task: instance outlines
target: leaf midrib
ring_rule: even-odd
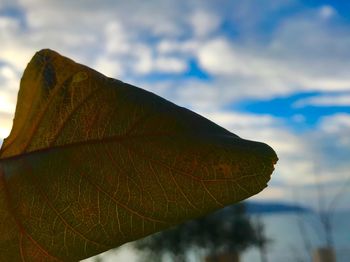
[[[68,144],[60,145],[47,148],[38,149],[30,152],[26,152],[18,155],[2,158],[0,158],[0,164],[2,162],[20,159],[26,157],[39,153],[43,153],[52,151],[58,149],[67,149],[82,146],[90,146],[98,144],[104,144],[110,142],[119,142],[120,145],[125,146],[121,142],[126,140],[143,138],[148,137],[171,137],[173,138],[180,135],[176,135],[167,133],[161,133],[157,134],[151,134],[147,135],[143,134],[139,135],[121,135],[113,136],[101,139],[93,139],[86,141],[80,141]],[[235,182],[245,178],[251,177],[255,177],[259,176],[255,174],[251,175],[242,176],[238,179],[222,178],[224,179],[199,179],[187,173],[180,169],[170,166],[162,161],[154,159],[142,154],[143,157],[152,162],[155,162],[156,164],[160,164],[172,170],[180,173],[192,178],[194,180],[206,182],[213,182],[228,181]],[[227,135],[211,135],[217,137],[227,137]],[[141,156],[134,148],[133,152]],[[191,135],[190,138],[194,138]],[[233,136],[232,139],[236,139]]]

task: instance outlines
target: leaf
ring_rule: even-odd
[[[265,188],[277,160],[275,152],[266,144],[244,140],[197,114],[163,99],[151,93],[120,81],[109,78],[85,66],[76,63],[50,50],[42,50],[34,56],[25,71],[21,83],[13,128],[10,135],[4,142],[0,152],[0,261],[74,261],[86,258],[193,218],[199,217],[225,206],[240,201],[253,195]]]

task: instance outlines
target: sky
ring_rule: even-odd
[[[9,134],[12,124],[20,78],[27,64],[37,50],[49,48],[110,76],[146,89],[205,116],[243,138],[265,142],[275,149],[280,159],[267,189],[252,199],[293,202],[314,206],[318,204],[315,183],[321,183],[324,189],[323,200],[326,206],[336,196],[338,208],[349,208],[350,188],[350,73],[350,4],[346,1],[268,0],[264,1],[252,0],[188,0],[184,1],[160,0],[139,1],[91,0],[0,0],[0,141]]]

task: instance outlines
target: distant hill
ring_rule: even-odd
[[[245,204],[247,213],[251,214],[268,213],[273,213],[294,212],[309,212],[312,210],[310,209],[302,206],[296,205],[280,202],[270,202],[246,201]]]

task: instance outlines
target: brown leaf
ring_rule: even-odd
[[[201,216],[227,205],[235,203],[253,195],[265,188],[277,160],[275,152],[265,144],[242,139],[223,128],[193,112],[178,106],[149,92],[103,75],[85,66],[76,63],[50,50],[42,50],[35,55],[24,72],[19,93],[13,128],[9,137],[5,140],[0,152],[0,261],[74,261],[86,258],[190,219]]]

